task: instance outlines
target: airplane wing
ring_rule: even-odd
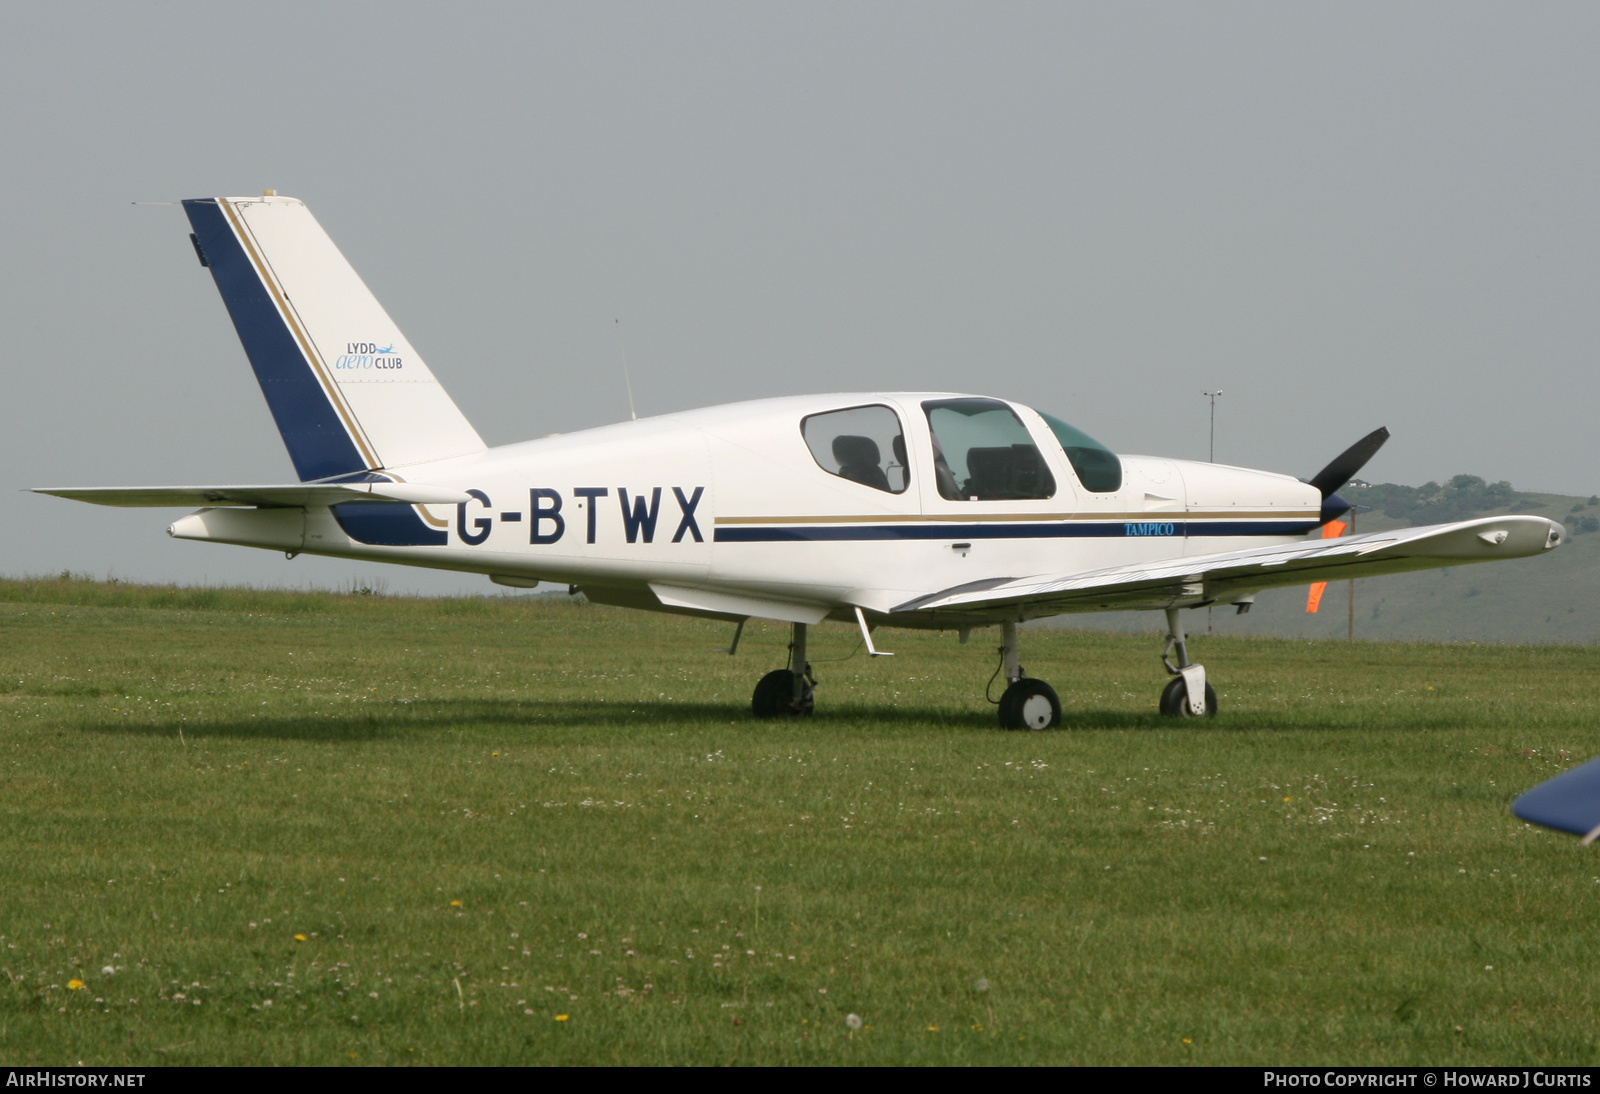
[[[1018,578],[998,578],[950,588],[897,605],[891,612],[986,613],[1017,608],[1025,618],[1072,612],[1197,606],[1246,596],[1263,589],[1534,555],[1556,547],[1565,537],[1565,529],[1555,521],[1533,516],[1501,516],[1430,526],[1393,530],[1331,540],[1312,540],[1248,550],[1178,558],[1071,574],[1049,574]]]
[[[1511,809],[1514,815],[1525,821],[1583,837],[1582,842],[1587,845],[1600,837],[1600,760],[1592,760],[1579,767],[1567,771],[1525,792],[1512,803]]]
[[[273,508],[331,505],[355,502],[456,505],[471,499],[462,491],[421,484],[378,482],[216,486],[36,488],[33,492],[109,506],[132,507],[238,507]]]

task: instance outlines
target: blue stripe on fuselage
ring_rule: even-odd
[[[301,481],[307,481],[366,469],[366,465],[251,261],[215,199],[189,199],[182,203],[205,255],[214,278]]]
[[[367,503],[334,504],[330,509],[342,530],[353,539],[368,545],[401,546],[444,546],[449,539],[447,530],[431,528],[423,521],[411,505],[402,503]]]
[[[1289,536],[1303,534],[1318,525],[1314,520],[1282,521],[1182,521],[1019,523],[1000,522],[944,525],[923,523],[842,526],[838,525],[722,526],[715,529],[714,542],[801,542],[824,541],[1015,539],[1069,538],[1145,538]]]
[[[381,503],[362,502],[335,505],[331,507],[332,514],[343,531],[353,539],[367,545],[400,546],[443,546],[449,543],[448,531],[428,526],[413,506],[405,503]],[[339,476],[327,481],[340,482],[394,482],[393,476],[364,471]]]

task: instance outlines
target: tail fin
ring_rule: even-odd
[[[418,463],[482,451],[485,444],[302,202],[287,197],[192,199],[183,202],[202,263],[210,268],[301,481]]]

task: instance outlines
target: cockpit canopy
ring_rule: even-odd
[[[953,501],[1049,499],[1057,493],[1057,481],[1014,407],[999,400],[974,397],[930,399],[921,403],[930,430],[936,489],[941,497]],[[843,408],[807,416],[801,420],[801,434],[818,465],[828,473],[879,491],[899,495],[909,487],[909,465],[905,437],[898,414],[888,406],[875,404]],[[1085,489],[1096,494],[1120,490],[1123,476],[1121,460],[1105,446],[1059,418],[1042,415]]]

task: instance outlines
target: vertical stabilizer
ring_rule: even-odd
[[[202,262],[209,266],[301,480],[422,463],[482,451],[485,444],[304,204],[294,198],[270,196],[184,200]]]

